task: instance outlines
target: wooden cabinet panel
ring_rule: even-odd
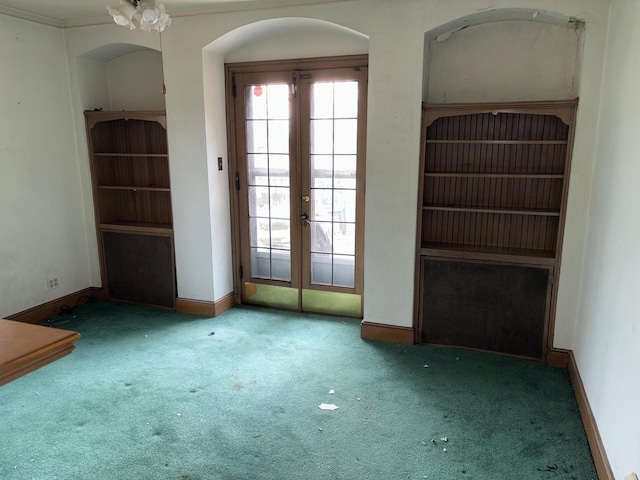
[[[103,231],[104,256],[107,278],[108,295],[110,299],[143,304],[174,308],[175,298],[175,285],[173,244],[172,237],[156,235]]]
[[[421,273],[421,309],[424,325],[422,332],[422,341],[426,343],[466,347],[540,359],[543,355],[545,323],[550,295],[550,268],[462,261],[423,257]]]
[[[116,153],[133,154],[167,154],[166,128],[160,123],[163,119],[153,118],[159,114],[164,116],[164,112],[149,113],[146,118],[136,119],[131,118],[133,112],[121,112],[120,118],[107,118],[105,114],[113,116],[113,112],[87,112],[87,115],[99,120],[90,128],[94,153],[112,154]]]

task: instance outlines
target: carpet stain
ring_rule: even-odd
[[[241,382],[237,382],[233,385],[233,389],[237,391],[243,390],[244,386]]]

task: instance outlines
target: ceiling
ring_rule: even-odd
[[[117,5],[120,0],[0,0],[0,13],[55,26],[68,27],[108,23],[112,21],[106,9],[106,5]],[[173,17],[180,16],[254,9],[275,6],[285,6],[315,3],[326,3],[337,0],[196,0],[160,0],[164,4],[168,13]]]

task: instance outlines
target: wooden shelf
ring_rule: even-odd
[[[112,152],[108,153],[94,153],[93,155],[96,157],[108,157],[106,158],[115,157],[132,157],[145,158],[149,157],[168,158],[169,155],[165,153],[129,153],[125,152],[117,153]]]
[[[479,207],[468,207],[448,206],[426,205],[421,208],[428,211],[440,211],[459,212],[476,213],[495,214],[518,215],[547,216],[552,217],[560,217],[560,212],[556,210],[536,210],[514,209],[499,209]]]
[[[420,256],[433,256],[449,258],[455,258],[486,261],[494,261],[538,265],[554,265],[555,261],[554,251],[541,250],[479,246],[437,243],[422,243],[420,250]]]
[[[124,231],[140,233],[161,234],[172,234],[173,230],[172,225],[168,224],[141,222],[137,222],[115,221],[117,222],[104,223],[100,224],[100,228],[103,230]]]
[[[169,192],[172,190],[167,187],[149,187],[127,186],[105,185],[99,185],[97,189],[106,190],[117,190],[134,191],[132,192],[141,191],[165,192]]]
[[[426,172],[425,177],[459,178],[493,178],[516,179],[563,179],[565,175],[554,173],[487,173],[481,172],[477,173],[471,172],[460,173],[456,172]]]
[[[567,140],[483,140],[479,139],[475,140],[467,139],[454,140],[438,139],[427,139],[426,144],[448,144],[452,145],[457,144],[504,145],[567,145]]]

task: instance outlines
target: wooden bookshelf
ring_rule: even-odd
[[[429,257],[482,263],[487,262],[538,267],[548,270],[551,285],[560,260],[576,101],[560,102],[531,102],[492,104],[423,105],[423,124],[420,175],[416,280],[417,286],[416,299],[425,297],[420,283],[428,283],[427,272],[420,272],[419,264]],[[420,332],[424,332],[424,306],[416,304]],[[548,330],[548,313],[554,311],[550,302],[545,321],[545,335]],[[420,340],[428,343],[428,339],[419,333]],[[555,298],[555,292],[550,290],[549,299]],[[464,344],[459,346],[484,347]]]
[[[175,304],[175,283],[173,261],[173,223],[165,113],[148,111],[132,112],[102,112],[86,111],[86,119],[93,187],[96,222],[100,247],[100,255],[103,285],[107,285],[110,299],[170,307]],[[144,272],[139,264],[137,273],[132,272],[134,266],[130,257],[125,259],[132,266],[120,265],[119,261],[124,262],[128,242],[140,252],[144,252],[145,236],[170,236],[171,252],[162,253],[157,260],[171,265],[144,264]],[[118,253],[109,252],[107,257],[105,240],[107,232],[122,235],[116,240],[110,240],[110,245],[117,245]],[[139,289],[140,282],[149,286],[146,290]],[[148,238],[148,245],[154,245],[154,238]],[[156,295],[161,286],[164,296]],[[156,278],[161,270],[165,278]],[[166,285],[174,285],[170,290]]]

